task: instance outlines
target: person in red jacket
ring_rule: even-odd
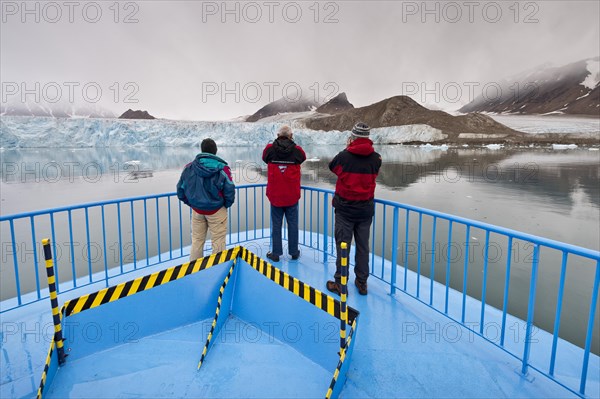
[[[271,212],[272,240],[273,244],[272,251],[267,253],[267,258],[277,263],[283,253],[282,242],[282,229],[283,217],[285,216],[288,226],[288,253],[294,261],[301,255],[298,246],[298,204],[301,194],[300,186],[301,170],[301,165],[307,158],[302,148],[293,142],[293,134],[289,126],[282,126],[279,131],[277,138],[272,144],[268,144],[263,152],[262,158],[264,162],[268,164],[268,178],[266,194],[271,204]]]
[[[327,287],[329,291],[341,294],[341,251],[340,244],[345,241],[349,246],[354,236],[356,249],[355,258],[355,284],[361,295],[367,295],[367,281],[369,274],[369,241],[370,229],[375,208],[374,197],[376,181],[382,162],[381,155],[374,151],[373,144],[369,138],[370,130],[369,126],[360,122],[353,127],[346,149],[337,154],[329,164],[329,169],[338,177],[333,202],[336,217],[334,231],[337,250],[336,272],[334,276],[335,281],[327,281]]]

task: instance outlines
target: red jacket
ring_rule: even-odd
[[[336,210],[355,219],[361,219],[372,217],[374,209],[373,201],[376,184],[376,179],[382,163],[381,156],[375,151],[371,140],[366,138],[357,138],[347,148],[336,155],[329,165],[330,170],[338,176],[333,203]]]
[[[268,144],[264,149],[262,158],[264,162],[268,164],[268,178],[266,194],[272,205],[278,207],[285,207],[294,205],[299,201],[301,194],[300,186],[301,170],[301,165],[306,158],[304,151],[291,140],[286,138],[278,138],[272,144]]]

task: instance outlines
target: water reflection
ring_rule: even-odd
[[[383,163],[378,180],[377,196],[384,198],[484,221],[596,249],[600,247],[600,234],[598,226],[600,203],[600,152],[584,150],[558,151],[523,149],[508,149],[496,150],[463,148],[427,149],[404,146],[381,146],[376,149],[382,155]],[[2,214],[104,199],[173,191],[181,168],[195,158],[198,148],[151,147],[146,148],[27,149],[0,151]],[[261,159],[262,148],[221,147],[218,154],[230,163],[236,184],[260,183],[266,181],[266,168]],[[332,188],[337,178],[328,170],[328,163],[341,148],[336,146],[305,147],[309,159],[303,165],[302,184]],[[155,176],[141,179],[140,170],[151,170]],[[557,216],[561,217],[561,232],[556,231]],[[40,203],[40,191],[48,206]],[[564,224],[562,218],[570,219]]]

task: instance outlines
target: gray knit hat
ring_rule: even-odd
[[[352,130],[352,135],[356,137],[363,138],[368,138],[370,133],[370,127],[366,124],[362,122],[357,122],[354,126]]]

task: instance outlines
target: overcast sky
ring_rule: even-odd
[[[192,1],[80,2],[66,3],[30,2],[2,1],[1,51],[0,58],[3,103],[21,97],[13,88],[36,90],[35,82],[39,82],[40,102],[46,98],[98,104],[119,114],[128,108],[148,110],[154,116],[173,119],[220,120],[253,113],[268,102],[286,95],[292,99],[298,86],[307,97],[323,97],[344,91],[355,106],[363,106],[397,94],[411,94],[417,101],[446,108],[457,108],[469,99],[471,82],[489,83],[547,62],[558,66],[598,55],[600,47],[600,1],[563,1],[433,2],[385,1],[210,2]],[[56,86],[62,87],[62,93],[56,94]],[[30,93],[27,101],[36,101]]]

